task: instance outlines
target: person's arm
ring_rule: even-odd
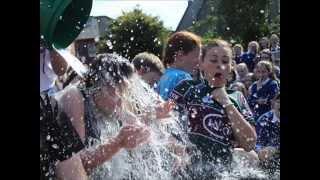
[[[53,70],[57,76],[61,76],[66,73],[68,66],[67,62],[65,61],[63,57],[59,55],[56,51],[53,50],[51,51],[50,52],[51,63]]]
[[[247,122],[243,116],[233,104],[229,98],[226,92],[225,88],[218,88],[213,91],[213,95],[214,99],[218,101],[224,108],[229,120],[231,124],[232,129],[234,133],[235,140],[240,144],[238,145],[247,151],[254,149],[256,142],[257,137],[256,133],[254,129],[250,124],[251,123]]]
[[[55,169],[56,175],[56,179],[59,180],[87,180],[88,178],[88,177],[84,168],[81,161],[79,154],[75,154],[75,155],[68,159],[57,163],[56,170]]]
[[[122,128],[119,133],[116,137],[110,139],[108,143],[100,145],[96,148],[83,150],[81,153],[81,158],[84,168],[89,175],[91,171],[101,165],[105,162],[109,160],[118,152],[123,148],[128,149],[132,149],[145,142],[146,142],[150,135],[150,131],[145,127],[139,126],[129,125]]]

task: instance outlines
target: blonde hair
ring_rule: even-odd
[[[260,52],[259,51],[259,47],[260,49],[259,43],[257,41],[253,41],[249,42],[248,46],[248,50],[251,45],[255,45],[256,47],[256,53]]]
[[[276,76],[274,71],[274,67],[272,63],[270,61],[266,61],[264,60],[259,62],[258,62],[256,66],[256,67],[261,66],[265,67],[269,73],[269,78],[270,78],[279,82],[279,81]]]

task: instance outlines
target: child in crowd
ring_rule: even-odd
[[[191,80],[193,74],[196,74],[198,64],[200,60],[201,50],[201,38],[193,33],[185,31],[180,31],[182,32],[177,32],[173,34],[169,37],[167,46],[165,50],[164,60],[164,64],[167,69],[166,69],[164,73],[161,77],[159,81],[158,86],[156,90],[164,100],[167,100],[169,95],[175,86],[181,81],[187,79]]]
[[[253,83],[254,81],[255,83],[254,74],[252,73],[248,73],[244,78],[242,82],[245,86],[248,91],[249,94],[249,88]]]
[[[241,57],[242,62],[246,63],[248,67],[249,71],[249,72],[253,72],[254,67],[256,63],[259,50],[259,44],[255,41],[251,41],[248,45],[248,51],[242,54]]]
[[[271,61],[269,62],[273,61],[271,59],[271,53],[269,49],[262,49],[264,50],[260,51],[259,55],[260,57],[259,61]]]
[[[256,71],[258,79],[249,89],[250,96],[249,94],[248,101],[250,106],[254,113],[256,118],[263,114],[271,109],[271,101],[279,91],[279,87],[276,76],[275,76],[272,64],[268,61],[261,61],[257,64],[256,69]]]
[[[265,167],[273,167],[279,163],[280,157],[280,94],[278,94],[272,101],[272,109],[261,116],[259,118],[256,123],[257,140],[256,149],[259,158],[262,163]]]
[[[236,61],[236,65],[237,64],[241,63],[241,56],[243,53],[243,48],[241,44],[237,44],[236,45],[235,44],[233,48],[233,52],[234,60]]]
[[[265,37],[261,38],[261,40],[259,42],[261,49],[260,47],[261,50],[268,49],[269,49],[269,45],[270,47],[269,43],[270,45],[269,40],[267,37]]]
[[[165,70],[165,69],[161,61],[158,57],[151,53],[143,52],[144,53],[139,53],[139,54],[135,56],[132,62],[137,72],[145,82],[149,84],[151,87],[155,87],[156,89],[156,82],[158,82],[160,78],[163,74]]]
[[[239,81],[243,82],[246,76],[249,72],[247,65],[244,63],[239,63],[241,64],[237,64],[236,67],[237,74],[239,75]]]

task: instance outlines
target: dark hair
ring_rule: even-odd
[[[155,55],[151,53],[144,52],[136,55],[132,61],[132,62],[134,66],[137,70],[143,69],[147,69],[148,72],[156,72],[162,75],[164,71],[164,67],[160,59]]]
[[[173,64],[175,60],[175,56],[176,56],[178,51],[182,51],[185,54],[189,53],[191,51],[197,47],[201,48],[201,38],[198,36],[190,32],[186,31],[181,31],[173,34],[169,37],[167,45],[165,49],[164,60],[164,66],[166,67],[171,64]]]
[[[130,62],[126,59],[118,55],[114,54],[100,54],[93,60],[91,64],[89,64],[89,71],[84,79],[84,85],[86,89],[91,88],[98,88],[102,86],[103,85],[120,85],[125,82],[124,81],[125,79],[129,79],[133,74],[134,72],[134,68]]]

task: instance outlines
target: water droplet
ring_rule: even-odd
[[[60,147],[56,144],[52,144],[52,146],[54,149],[58,149]]]
[[[134,39],[134,37],[131,37],[130,40],[133,41]]]
[[[133,32],[132,28],[130,32],[133,33]]]
[[[260,13],[263,14],[264,12],[264,10],[260,10]]]
[[[44,37],[45,36],[41,35],[41,39],[44,39]]]
[[[168,92],[169,91],[168,88],[165,88],[165,92]]]
[[[238,129],[236,129],[236,133],[239,133],[241,131]]]
[[[229,31],[230,29],[230,27],[226,27],[226,30]]]
[[[51,137],[49,136],[51,135],[47,135],[46,140],[50,140]]]
[[[59,20],[62,20],[62,16],[59,16]]]

